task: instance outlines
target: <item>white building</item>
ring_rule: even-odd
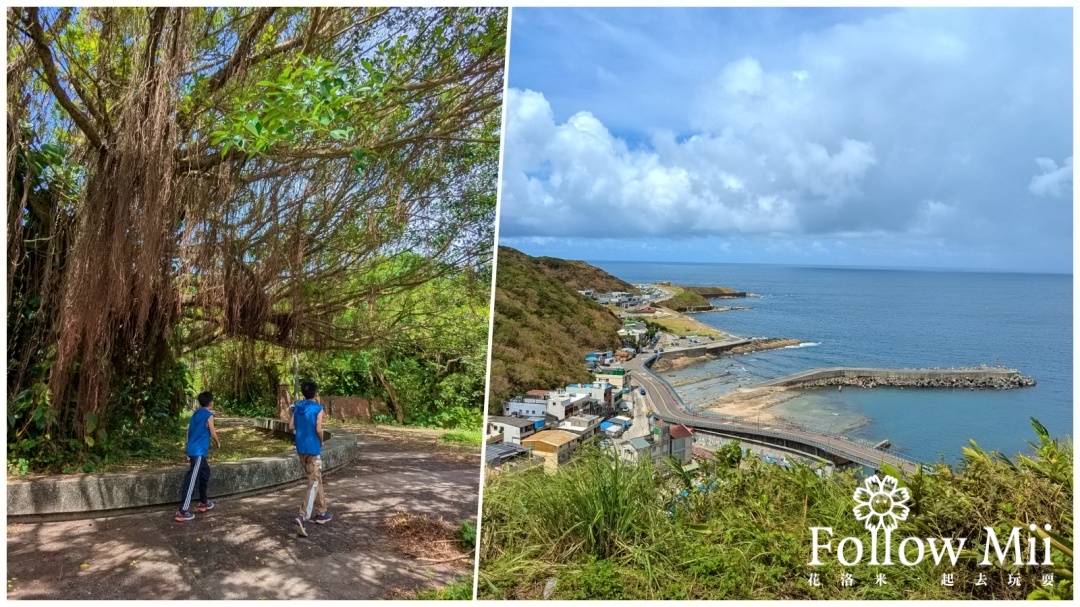
[[[585,438],[596,434],[603,419],[599,415],[582,414],[580,415],[572,416],[559,424],[558,428],[564,430],[578,434]]]
[[[487,420],[490,434],[502,433],[502,443],[521,444],[521,440],[534,434],[540,430],[543,426],[545,422],[532,420],[521,417],[489,416]]]
[[[504,415],[532,419],[544,419],[547,411],[547,400],[543,398],[527,397],[517,397],[505,402],[503,407]]]

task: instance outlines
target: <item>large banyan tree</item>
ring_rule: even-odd
[[[171,370],[183,354],[227,339],[306,351],[354,349],[392,343],[432,320],[438,309],[421,301],[422,285],[488,265],[492,243],[506,23],[506,9],[250,8],[21,8],[8,11],[8,350],[9,440],[42,439],[92,445],[115,420],[138,418],[149,399],[178,390]]]

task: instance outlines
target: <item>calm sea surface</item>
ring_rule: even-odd
[[[718,359],[665,375],[690,406],[698,406],[737,386],[817,367],[845,366],[919,368],[995,365],[1014,367],[1039,382],[1035,387],[1011,390],[899,389],[816,389],[776,407],[775,412],[804,425],[873,440],[890,439],[896,452],[923,461],[939,459],[955,463],[969,438],[983,446],[1010,454],[1027,450],[1027,440],[1034,440],[1028,417],[1038,418],[1056,437],[1072,434],[1072,275],[1060,275],[821,268],[726,264],[649,264],[634,262],[589,262],[630,283],[670,281],[676,284],[728,286],[762,296],[743,300],[727,300],[719,305],[749,305],[751,310],[698,314],[695,318],[734,335],[796,338],[803,346]]]

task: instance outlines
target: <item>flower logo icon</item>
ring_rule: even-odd
[[[866,528],[876,536],[878,530],[885,529],[887,534],[898,526],[899,522],[907,519],[910,511],[906,503],[911,497],[907,489],[899,487],[897,479],[889,475],[883,475],[882,477],[872,476],[866,479],[862,485],[855,490],[854,499],[857,504],[853,510],[857,520],[863,521]]]

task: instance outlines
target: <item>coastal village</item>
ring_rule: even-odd
[[[554,390],[536,389],[498,404],[501,415],[488,415],[485,440],[487,447],[486,461],[489,467],[542,465],[551,472],[568,463],[576,451],[593,442],[626,461],[649,459],[658,464],[662,458],[672,457],[687,467],[691,464],[692,432],[687,426],[663,426],[651,411],[647,391],[635,382],[632,372],[623,367],[623,363],[656,346],[660,335],[650,334],[645,321],[628,317],[617,333],[625,346],[619,350],[587,353],[583,362],[595,379],[592,383],[567,385]],[[603,305],[643,311],[667,293],[648,285],[637,285],[641,295],[624,292],[597,293],[592,290],[582,290],[577,292]]]
[[[487,422],[487,465],[496,468],[508,463],[542,465],[551,472],[568,463],[576,451],[592,441],[625,460],[651,459],[655,464],[665,457],[673,457],[685,466],[691,463],[692,431],[683,425],[672,426],[660,425],[648,407],[645,396],[633,382],[632,375],[623,368],[611,367],[596,370],[596,382],[589,384],[570,384],[558,390],[534,390],[502,403],[502,415],[489,415]]]
[[[650,460],[656,465],[671,457],[687,471],[695,470],[694,456],[705,457],[727,442],[738,441],[744,456],[787,467],[794,461],[817,462],[823,474],[838,466],[877,466],[882,460],[902,470],[914,470],[919,464],[888,452],[892,444],[887,438],[873,442],[799,426],[771,415],[764,409],[794,396],[797,390],[826,386],[870,388],[877,385],[979,389],[1005,389],[1032,385],[1036,382],[1012,369],[986,367],[949,369],[817,369],[767,381],[733,392],[706,411],[687,411],[672,386],[654,372],[665,373],[719,355],[733,355],[798,345],[800,340],[772,338],[745,339],[718,331],[688,316],[705,308],[719,311],[745,308],[722,308],[681,296],[688,292],[711,299],[749,296],[724,287],[682,287],[666,283],[632,286],[639,294],[624,291],[602,292],[582,288],[577,293],[604,306],[623,322],[616,332],[622,348],[586,353],[582,362],[592,376],[592,382],[537,387],[490,405],[485,432],[487,467],[492,471],[538,465],[553,473],[572,460],[576,452],[591,443],[626,461]],[[747,419],[747,411],[754,411],[754,420]]]
[[[623,344],[622,349],[587,353],[582,361],[593,376],[593,383],[573,383],[553,389],[537,388],[490,406],[485,432],[487,466],[492,470],[538,466],[552,472],[571,461],[575,452],[592,443],[626,461],[650,460],[659,467],[663,459],[672,458],[688,472],[698,467],[694,462],[695,431],[686,425],[665,423],[656,415],[649,391],[636,373],[647,373],[641,361],[663,351],[665,345],[682,348],[713,341],[723,335],[697,323],[687,325],[701,330],[701,335],[675,335],[650,324],[642,318],[658,314],[685,320],[680,314],[655,306],[675,295],[669,283],[658,285],[634,285],[641,295],[620,291],[601,293],[586,288],[577,293],[611,309],[624,321],[617,333]],[[761,453],[763,461],[780,463],[783,455]],[[723,442],[712,437],[698,437],[714,448]],[[625,364],[636,359],[638,371],[631,370]]]

